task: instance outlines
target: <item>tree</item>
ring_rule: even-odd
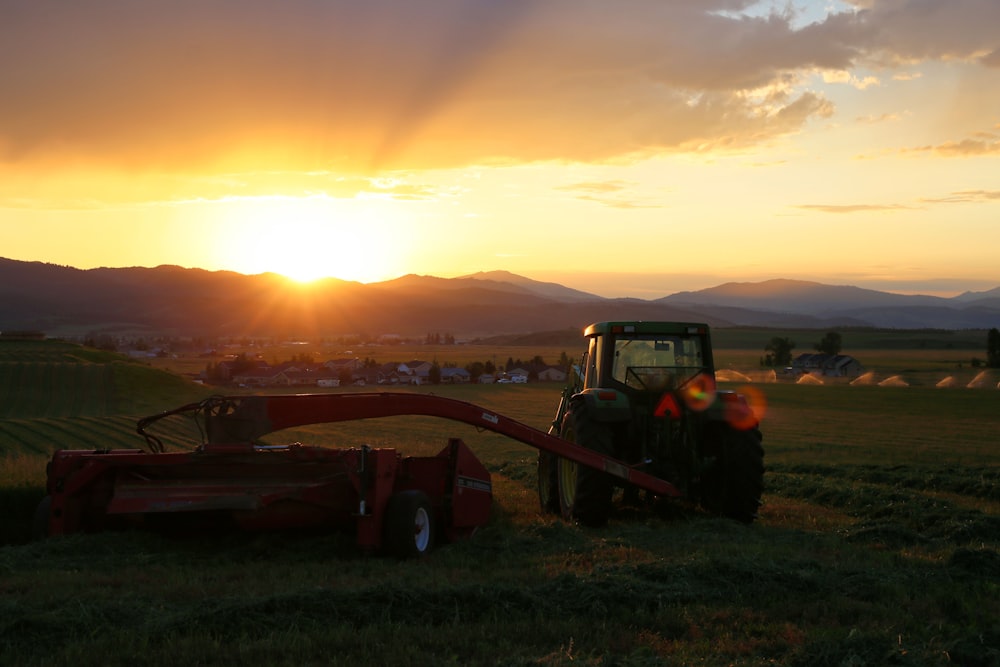
[[[776,337],[771,339],[764,348],[766,355],[764,361],[764,366],[777,367],[782,367],[790,365],[792,357],[792,351],[796,345],[789,337]]]
[[[431,367],[428,372],[428,380],[434,385],[439,385],[441,382],[441,368],[436,359],[432,363]]]
[[[842,338],[840,334],[830,330],[814,347],[818,352],[829,355],[835,355],[839,354],[842,348]]]
[[[996,328],[991,328],[988,333],[987,340],[987,366],[991,368],[1000,368],[1000,331]]]
[[[470,374],[470,378],[473,383],[477,382],[479,378],[485,371],[485,365],[479,361],[473,361],[466,365],[465,368]]]
[[[572,360],[565,351],[561,351],[559,360],[557,364],[560,369],[565,370],[569,369],[573,362]]]

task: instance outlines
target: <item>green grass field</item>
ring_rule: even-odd
[[[350,535],[224,535],[190,541],[143,533],[81,535],[27,542],[31,513],[43,493],[45,461],[53,448],[138,447],[134,419],[203,397],[212,391],[123,358],[54,347],[16,350],[0,347],[0,505],[5,516],[0,544],[0,665],[174,665],[179,664],[360,665],[998,665],[1000,657],[1000,390],[934,387],[929,381],[905,387],[752,383],[746,390],[761,411],[767,467],[765,503],[758,522],[748,527],[677,505],[664,515],[634,511],[616,516],[605,529],[584,529],[538,513],[534,450],[501,436],[432,418],[395,418],[298,429],[270,436],[271,440],[342,446],[392,446],[407,454],[434,453],[452,436],[464,439],[493,473],[494,517],[473,539],[443,546],[420,562],[360,556]],[[466,399],[544,430],[555,413],[560,386],[531,384],[412,388]],[[183,447],[197,436],[187,423],[165,424],[167,446]]]

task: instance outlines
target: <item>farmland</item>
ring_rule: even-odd
[[[296,429],[269,436],[273,442],[296,441],[333,446],[392,446],[408,454],[434,454],[449,436],[462,437],[494,475],[494,519],[472,539],[441,547],[424,560],[406,562],[361,556],[348,535],[222,535],[194,541],[143,533],[81,535],[28,542],[31,514],[43,491],[45,461],[54,448],[141,447],[134,419],[211,394],[175,374],[67,344],[42,342],[0,347],[0,504],[6,517],[0,540],[0,663],[25,665],[204,664],[571,665],[735,664],[740,665],[1000,665],[1000,377],[979,389],[934,387],[944,373],[972,373],[956,365],[972,354],[962,350],[870,350],[883,375],[906,373],[909,386],[773,383],[749,385],[762,419],[767,466],[765,503],[758,522],[748,527],[677,505],[660,514],[628,509],[600,530],[580,528],[538,513],[533,450],[501,436],[430,418],[396,418]],[[530,384],[409,388],[461,398],[544,429],[553,416],[561,386]],[[190,423],[172,419],[163,429],[168,448],[189,447],[199,436]],[[738,369],[747,350],[721,351],[726,366]],[[511,356],[557,358],[560,350],[521,350]]]

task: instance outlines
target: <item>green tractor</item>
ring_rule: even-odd
[[[757,419],[743,395],[730,391],[717,391],[709,328],[704,323],[642,322],[598,322],[583,330],[589,346],[565,391],[549,433],[614,459],[668,482],[676,491],[674,495],[699,504],[708,511],[750,524],[756,517],[761,501],[764,474],[762,438]],[[626,503],[641,503],[640,490],[605,471],[589,468],[543,451],[538,460],[539,497],[543,509],[592,527],[605,524],[613,510],[617,487],[622,487],[621,500]]]

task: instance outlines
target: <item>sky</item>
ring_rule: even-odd
[[[498,269],[611,297],[653,298],[722,284],[785,278],[943,296],[1000,287],[1000,3],[995,0],[426,0],[213,0],[48,2],[0,0],[0,257],[85,268],[162,265],[376,282],[414,273],[448,278]]]

